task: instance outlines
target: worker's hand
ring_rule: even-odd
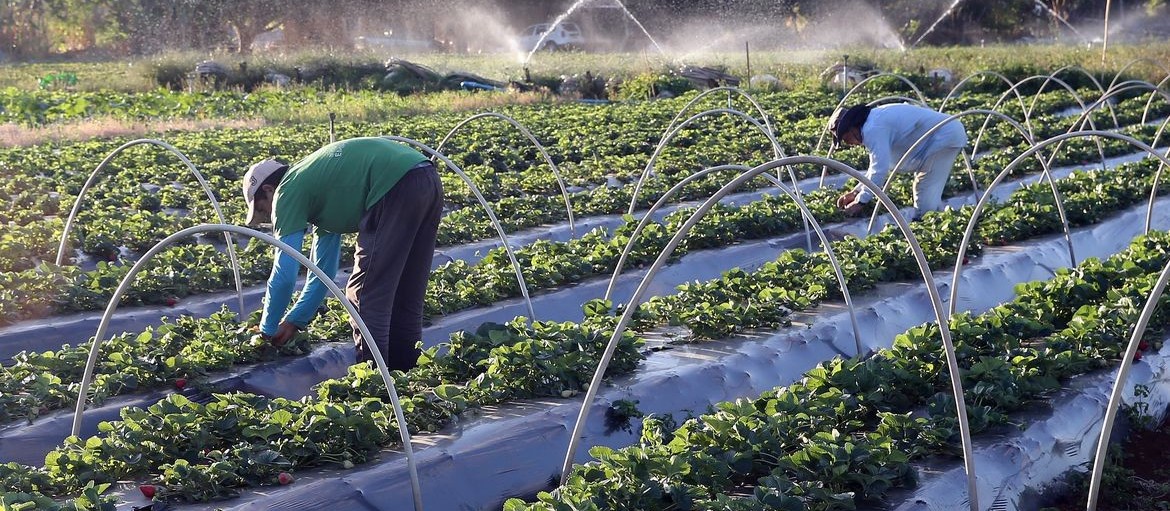
[[[271,336],[270,342],[275,346],[282,346],[294,337],[296,336],[300,329],[297,325],[287,321],[281,322],[275,335]]]
[[[839,209],[846,209],[851,205],[857,203],[857,199],[859,192],[855,190],[841,195],[837,200],[836,204]]]
[[[859,201],[854,201],[854,202],[844,207],[843,210],[844,215],[848,217],[856,217],[862,215],[862,209],[865,204]]]
[[[854,190],[841,195],[837,201],[837,207],[843,210],[843,213],[848,217],[852,217],[860,215],[864,204],[858,200],[859,191]]]

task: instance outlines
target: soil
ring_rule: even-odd
[[[1097,511],[1147,511],[1170,510],[1170,419],[1155,429],[1137,429],[1130,434],[1119,449],[1115,446],[1111,448],[1110,464],[1106,466],[1097,507]],[[1078,473],[1067,478],[1066,487],[1070,490],[1059,496],[1041,511],[1081,511],[1086,509],[1089,481],[1089,475]]]

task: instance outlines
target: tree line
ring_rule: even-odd
[[[248,53],[260,35],[279,28],[282,45],[347,48],[359,34],[432,41],[448,50],[463,51],[493,35],[483,29],[484,19],[493,19],[497,27],[518,31],[529,24],[551,20],[575,3],[571,0],[342,0],[327,2],[300,0],[0,0],[0,58],[23,60],[65,55],[121,57],[189,50],[224,50]],[[954,8],[923,41],[927,44],[970,43],[974,33],[981,39],[1004,40],[1059,31],[1062,25],[1103,19],[1107,0],[912,0],[627,0],[620,7],[615,0],[588,0],[578,7],[579,16],[596,18],[611,26],[617,9],[624,6],[651,31],[667,31],[685,20],[688,27],[721,26],[747,21],[772,25],[798,34],[823,18],[841,12],[864,23],[877,16],[904,40],[919,38],[953,4]],[[1155,11],[1167,0],[1112,0],[1114,12]]]

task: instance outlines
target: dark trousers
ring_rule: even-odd
[[[353,273],[346,288],[346,294],[356,307],[390,369],[407,370],[415,366],[420,352],[415,346],[421,339],[424,298],[430,272],[443,203],[443,188],[436,169],[432,166],[411,169],[381,200],[363,214],[359,228]],[[358,361],[374,360],[354,323],[352,322]]]

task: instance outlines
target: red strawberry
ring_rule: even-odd
[[[1149,349],[1149,344],[1147,341],[1143,340],[1139,342],[1138,349],[1141,351],[1145,351]]]
[[[172,297],[167,297],[165,300],[165,304],[170,307],[171,307],[175,306],[178,302],[178,298],[171,296]]]
[[[186,378],[179,378],[175,380],[174,384],[177,389],[181,390],[185,388],[188,382]]]
[[[293,483],[294,479],[292,475],[286,472],[281,472],[278,476],[278,480],[281,485],[287,485]]]
[[[1142,352],[1139,351],[1134,354],[1133,362],[1136,363],[1141,361],[1142,357]]]
[[[139,489],[144,496],[148,499],[153,499],[155,495],[157,490],[156,486],[152,485],[140,485]]]
[[[969,263],[969,258],[966,256],[964,256],[962,263],[964,265],[970,264]]]

